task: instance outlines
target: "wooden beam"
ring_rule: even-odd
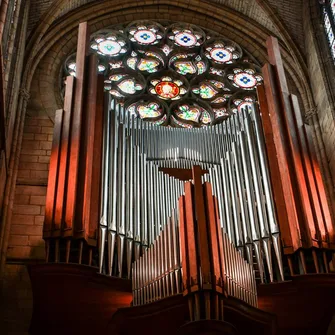
[[[73,232],[74,221],[75,221],[77,212],[76,212],[78,189],[78,182],[80,155],[82,131],[82,125],[84,104],[86,71],[86,61],[89,49],[89,30],[87,22],[79,23],[76,65],[76,80],[74,101],[73,110],[73,114],[71,126],[71,144],[69,162],[69,170],[67,190],[67,195],[65,219],[63,236],[72,236]]]
[[[61,143],[63,121],[63,117],[64,111],[61,109],[56,111],[55,116],[55,122],[52,147],[50,160],[49,165],[49,171],[47,191],[46,198],[45,217],[43,229],[43,238],[47,238],[51,237],[52,228],[55,211],[56,204],[57,190],[58,177],[59,169],[59,163]]]
[[[61,227],[63,226],[64,218],[64,213],[66,202],[66,190],[68,174],[68,164],[69,148],[70,134],[72,115],[72,111],[74,91],[75,78],[72,76],[68,76],[66,79],[66,84],[64,102],[63,120],[60,144],[59,161],[56,199],[55,206],[52,232],[52,236],[57,237],[61,235]]]
[[[276,74],[276,79],[279,101],[281,108],[280,112],[278,116],[281,126],[281,130],[284,136],[286,151],[288,155],[288,171],[291,175],[291,180],[294,190],[293,194],[295,198],[297,212],[299,220],[299,225],[300,233],[304,247],[318,246],[317,242],[314,240],[316,235],[314,217],[312,211],[303,167],[301,154],[300,150],[299,141],[294,112],[292,109],[289,92],[279,46],[277,39],[271,36],[267,40],[267,47],[270,63],[274,66]]]
[[[316,236],[311,238],[319,240],[321,247],[328,247],[328,239],[326,225],[323,215],[322,210],[322,205],[320,202],[319,194],[316,183],[315,177],[313,173],[313,167],[308,147],[308,143],[305,131],[304,130],[304,124],[301,113],[298,100],[295,95],[291,95],[292,105],[296,119],[297,125],[297,129],[301,150],[304,168],[304,172],[306,176],[308,189],[308,193],[311,201],[311,206],[315,220],[315,227],[310,227],[311,232],[315,232]],[[328,206],[327,201],[324,206]],[[331,219],[329,216],[327,219]],[[309,226],[310,224],[313,222],[309,222]]]
[[[186,255],[189,268],[188,287],[191,292],[198,291],[200,288],[200,284],[198,276],[198,270],[199,266],[198,262],[197,247],[200,241],[196,238],[195,223],[193,200],[194,195],[193,190],[193,184],[190,182],[185,182],[185,211],[186,227],[187,251],[187,255]]]
[[[101,196],[100,191],[101,187],[102,153],[104,110],[104,78],[102,74],[98,77],[96,76],[95,80],[97,83],[95,92],[91,92],[92,96],[92,106],[88,102],[87,107],[89,112],[87,116],[91,119],[88,123],[88,135],[86,159],[85,189],[84,202],[84,213],[83,220],[85,232],[85,238],[89,245],[96,245],[96,235],[98,227],[100,212],[100,206]]]
[[[192,169],[193,176],[194,190],[194,204],[195,216],[197,231],[197,241],[199,253],[199,258],[201,270],[203,289],[206,285],[210,286],[211,278],[210,258],[208,245],[209,241],[208,232],[207,222],[205,214],[205,206],[203,190],[201,178],[202,170],[200,166],[194,166]]]
[[[94,194],[98,199],[92,199],[93,166],[96,162],[93,160],[94,156],[95,126],[95,120],[97,112],[97,94],[98,90],[97,75],[97,67],[98,63],[96,55],[89,55],[88,69],[87,92],[85,102],[85,106],[83,118],[82,147],[80,161],[77,207],[77,211],[82,210],[82,213],[77,213],[77,219],[75,223],[75,237],[80,238],[84,238],[88,236],[88,232],[91,221],[91,209],[92,201],[99,200],[100,194]],[[95,221],[99,221],[97,217]],[[98,180],[98,185],[101,183]]]
[[[188,259],[187,255],[188,249],[187,232],[186,219],[185,196],[183,195],[181,196],[180,196],[178,201],[179,209],[179,219],[180,225],[179,236],[180,254],[181,260],[182,274],[183,292],[185,296],[188,292],[188,284],[190,281],[190,272]]]
[[[276,84],[274,76],[274,70],[271,65],[267,64],[262,67],[262,72],[264,79],[264,84],[266,100],[268,105],[268,113],[262,111],[262,121],[267,132],[271,129],[275,152],[270,154],[269,159],[272,163],[270,167],[278,164],[278,170],[276,171],[279,175],[279,179],[275,180],[272,178],[275,193],[275,197],[279,198],[281,202],[277,205],[281,206],[277,210],[283,241],[284,253],[291,253],[302,246],[300,233],[298,216],[295,199],[293,191],[293,185],[290,172],[290,168],[288,160],[290,155],[287,144],[286,138],[286,131],[284,131],[280,116],[281,111],[280,106],[280,99],[276,88]]]
[[[208,244],[210,252],[210,262],[212,278],[212,289],[220,293],[223,293],[222,281],[223,279],[223,274],[221,271],[221,261],[220,257],[223,250],[219,248],[219,236],[217,228],[217,224],[215,208],[214,200],[212,192],[211,184],[207,182],[203,185],[204,189],[206,208],[206,220],[208,223]]]
[[[329,242],[329,247],[335,250],[335,238],[334,223],[334,219],[332,216],[327,197],[326,192],[325,185],[323,179],[322,174],[317,158],[314,145],[312,141],[312,133],[309,125],[303,124],[303,129],[306,135],[307,143],[308,150],[311,161],[312,169],[315,180],[316,185],[318,192],[318,196],[320,201],[322,212],[327,233]]]

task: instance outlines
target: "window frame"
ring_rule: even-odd
[[[322,9],[321,13],[322,17],[323,29],[325,33],[330,53],[334,64],[335,64],[335,0],[319,0],[320,5],[321,3]],[[329,21],[329,28],[327,28],[327,18]],[[332,10],[332,6],[334,6],[334,10]]]

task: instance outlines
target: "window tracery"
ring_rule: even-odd
[[[335,62],[335,38],[334,34],[335,30],[335,0],[321,0],[318,2],[320,2],[322,6],[322,10],[324,27],[326,33],[327,39],[330,49],[331,54],[334,62]]]
[[[118,26],[99,31],[91,36],[91,52],[99,54],[99,72],[105,74],[105,90],[119,103],[124,104],[127,111],[135,116],[160,125],[185,128],[206,126],[220,122],[230,115],[239,111],[241,104],[247,104],[255,101],[254,89],[262,82],[260,70],[256,63],[239,45],[234,42],[190,24],[178,23],[159,23],[151,21],[136,21],[124,26]],[[69,57],[66,62],[65,69],[66,74],[75,75],[75,57]]]

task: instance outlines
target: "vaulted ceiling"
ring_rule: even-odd
[[[251,20],[261,25],[274,35],[281,38],[281,33],[278,29],[278,22],[286,28],[295,43],[304,55],[303,17],[302,12],[303,0],[298,0],[294,1],[290,0],[208,0],[208,2],[215,2],[243,14],[243,20]],[[48,11],[51,5],[55,5],[58,0],[32,0],[31,3],[30,17],[28,27],[29,32],[33,31],[41,19],[43,19],[43,14]],[[63,2],[56,17],[58,18],[79,7],[94,1],[92,0],[71,0]],[[94,3],[106,1],[107,0],[95,0]]]

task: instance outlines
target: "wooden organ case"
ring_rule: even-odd
[[[104,78],[97,74],[97,57],[88,53],[89,33],[87,23],[80,23],[79,30],[75,77],[67,76],[64,109],[56,111],[54,137],[50,167],[45,220],[43,233],[46,245],[46,263],[29,267],[35,303],[30,332],[33,334],[235,334],[324,334],[335,311],[335,278],[332,272],[332,259],[335,245],[334,222],[307,125],[302,120],[297,97],[289,93],[277,40],[271,37],[267,41],[269,61],[263,68],[264,85],[258,87],[258,106],[249,107],[218,125],[197,129],[166,128],[153,125],[126,114],[123,107],[105,99],[103,91]]]

